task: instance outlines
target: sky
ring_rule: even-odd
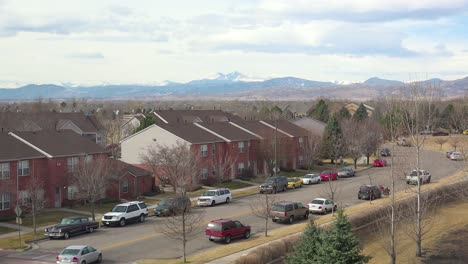
[[[468,0],[310,0],[271,0],[267,1],[245,0],[170,0],[73,0],[0,0],[0,84],[17,83],[131,84],[155,84],[167,80],[181,82],[205,78],[219,72],[227,73],[237,71],[250,76],[265,78],[291,76],[320,81],[340,81],[349,82],[362,81],[374,76],[404,81],[411,81],[433,78],[452,80],[468,76]]]

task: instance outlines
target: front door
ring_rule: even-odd
[[[55,202],[54,204],[55,208],[60,208],[61,206],[62,201],[61,196],[61,189],[58,185],[55,190]]]

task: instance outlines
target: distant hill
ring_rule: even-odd
[[[72,98],[119,99],[132,99],[149,100],[153,99],[164,100],[216,99],[223,100],[306,100],[321,97],[343,98],[357,100],[365,100],[397,92],[405,87],[405,83],[395,80],[389,80],[373,77],[362,83],[343,84],[310,80],[293,77],[286,77],[266,79],[250,77],[238,72],[228,73],[229,74],[218,73],[211,78],[196,80],[185,83],[165,82],[161,84],[145,85],[114,85],[108,84],[89,86],[80,86],[69,84],[58,85],[50,84],[31,84],[16,88],[0,88],[0,100],[33,100],[39,98],[63,99]],[[444,96],[453,97],[463,96],[468,90],[468,77],[462,79],[449,81],[438,79],[430,79],[419,83],[435,86],[442,89]]]

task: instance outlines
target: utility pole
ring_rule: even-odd
[[[274,153],[275,151],[274,156],[275,160],[274,173],[275,178],[277,175],[277,169],[278,171],[277,164],[277,134],[278,130],[277,123],[277,118],[275,118],[275,136]]]

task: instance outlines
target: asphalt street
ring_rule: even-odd
[[[122,228],[118,227],[104,227],[93,233],[72,237],[68,240],[45,240],[38,243],[39,249],[22,252],[0,252],[0,263],[53,263],[57,254],[65,247],[69,245],[88,244],[103,251],[104,263],[129,263],[141,259],[156,258],[160,259],[181,257],[181,247],[179,241],[169,239],[163,234],[165,218],[150,217],[143,223],[130,224]],[[204,213],[204,220],[199,225],[204,228],[208,221],[221,218],[232,218],[252,226],[252,236],[263,236],[264,226],[264,221],[251,213],[249,205],[256,196],[248,196],[234,200],[230,203],[218,205],[214,207],[196,208],[195,212]],[[341,178],[334,183],[337,187],[336,201],[342,208],[365,202],[357,199],[357,192],[361,184],[370,184],[390,186],[390,167],[383,168],[373,168],[357,173],[356,177],[348,178]],[[460,168],[461,164],[447,159],[442,152],[423,151],[421,157],[421,168],[429,171],[432,175],[432,182],[455,173]],[[328,197],[328,185],[325,181],[320,184],[307,186],[275,195],[276,200],[286,200],[299,201],[306,204],[315,197]],[[189,240],[187,252],[191,254],[215,247],[222,247],[223,243],[211,243],[202,232]],[[404,190],[408,187],[403,179],[404,173],[396,171],[398,178],[395,191]],[[409,148],[400,147],[394,153],[395,157],[413,156],[408,153]],[[269,231],[285,225],[269,222]],[[232,243],[241,243],[242,239],[233,241]],[[386,158],[389,162],[391,158]]]

